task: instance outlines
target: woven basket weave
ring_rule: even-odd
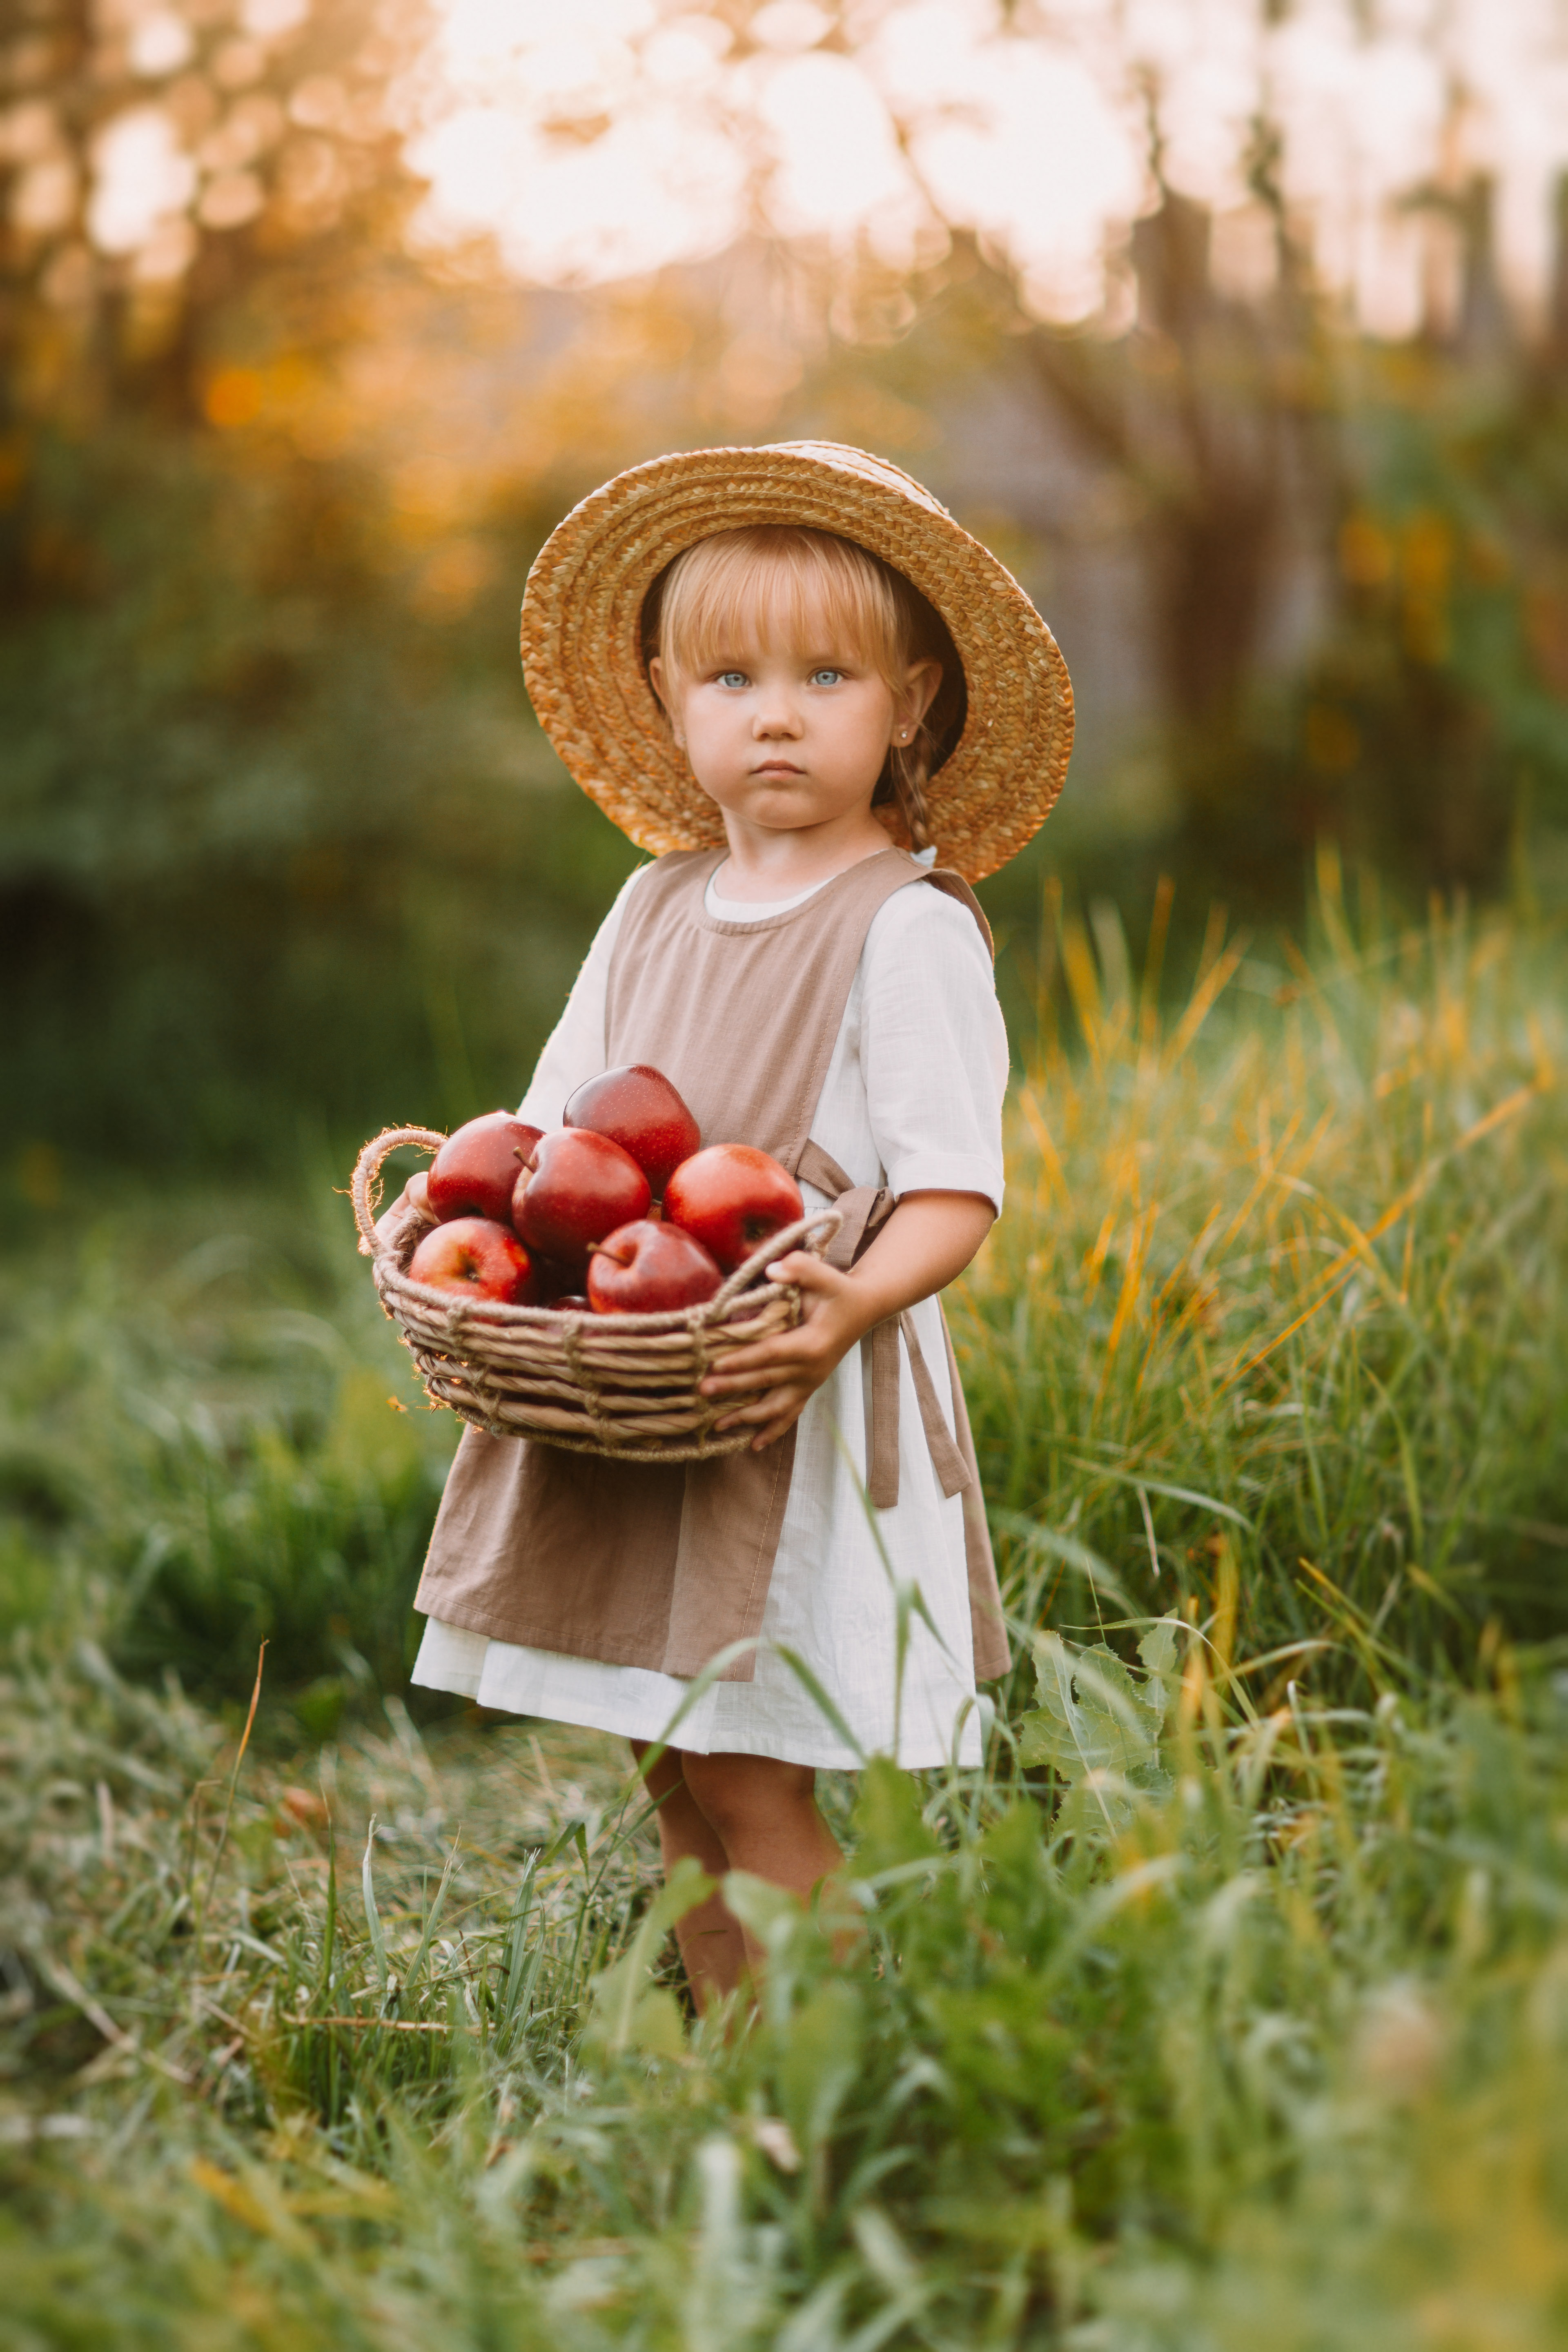
[[[494,1436],[522,1436],[581,1454],[670,1463],[700,1460],[745,1450],[752,1430],[716,1433],[712,1424],[734,1402],[701,1397],[697,1385],[728,1349],[791,1328],[801,1319],[798,1288],[767,1281],[762,1269],[795,1247],[820,1255],[842,1221],[836,1210],[820,1211],[773,1235],[702,1306],[657,1314],[607,1316],[480,1300],[410,1280],[405,1268],[418,1240],[433,1227],[411,1217],[391,1248],[377,1241],[375,1219],[381,1166],[391,1150],[411,1144],[434,1153],[447,1139],[423,1128],[390,1129],[363,1146],[353,1174],[352,1197],[362,1254],[371,1257],[377,1293],[414,1358],[429,1397]]]

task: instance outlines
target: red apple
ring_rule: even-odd
[[[589,1258],[587,1297],[595,1313],[655,1313],[697,1305],[711,1297],[721,1286],[721,1273],[709,1252],[689,1235],[669,1224],[645,1219],[626,1223],[601,1242]]]
[[[535,1147],[533,1163],[518,1176],[511,1203],[511,1221],[531,1249],[579,1276],[591,1249],[615,1228],[644,1217],[652,1201],[647,1180],[633,1157],[609,1138],[586,1129],[565,1128],[545,1136]]]
[[[511,1303],[528,1303],[531,1296],[532,1267],[528,1253],[510,1228],[489,1220],[471,1216],[445,1222],[428,1232],[414,1252],[407,1269],[409,1279],[477,1297]]]
[[[726,1273],[731,1272],[774,1234],[804,1216],[804,1201],[795,1181],[775,1159],[757,1148],[736,1144],[712,1145],[684,1161],[668,1181],[664,1200],[664,1219],[700,1240]]]
[[[441,1221],[476,1216],[507,1223],[521,1157],[524,1161],[541,1139],[542,1130],[500,1109],[467,1122],[443,1143],[427,1172],[426,1186],[430,1213]]]
[[[566,1103],[563,1118],[566,1127],[591,1130],[614,1139],[635,1159],[649,1181],[654,1197],[661,1195],[675,1167],[700,1149],[701,1138],[697,1122],[672,1083],[653,1066],[637,1065],[613,1069],[579,1087]]]

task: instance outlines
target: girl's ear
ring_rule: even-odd
[[[906,672],[904,686],[896,701],[894,730],[894,741],[908,742],[917,730],[941,686],[943,673],[942,664],[933,657],[927,656],[911,664]]]
[[[678,747],[684,748],[684,735],[677,714],[670,705],[664,666],[659,656],[656,655],[648,659],[647,669],[650,683],[670,726],[673,738]]]

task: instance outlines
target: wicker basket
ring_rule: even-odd
[[[729,1277],[712,1299],[698,1307],[656,1314],[610,1316],[477,1300],[408,1279],[406,1265],[419,1238],[431,1228],[411,1218],[392,1249],[378,1244],[374,1224],[382,1163],[400,1145],[436,1152],[447,1138],[423,1128],[388,1129],[363,1147],[353,1174],[352,1197],[362,1254],[371,1256],[377,1293],[413,1355],[430,1398],[494,1435],[524,1436],[565,1449],[622,1459],[685,1463],[742,1451],[752,1442],[750,1430],[715,1434],[712,1423],[733,1404],[699,1395],[698,1383],[728,1349],[795,1326],[802,1313],[799,1289],[766,1281],[762,1268],[795,1247],[821,1253],[841,1223],[837,1211],[823,1210],[779,1232]]]

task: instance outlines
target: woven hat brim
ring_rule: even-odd
[[[722,845],[722,820],[678,751],[644,670],[641,634],[644,603],[654,579],[684,550],[720,530],[787,523],[837,533],[868,549],[905,575],[942,615],[964,668],[968,714],[960,741],[931,781],[926,796],[940,862],[975,882],[1025,847],[1051,811],[1065,778],[1073,734],[1073,698],[1066,664],[1049,629],[1008,571],[918,483],[882,458],[840,445],[814,443],[680,452],[628,469],[592,494],[562,520],[528,575],[521,627],[524,676],[535,712],[575,782],[636,844],[656,854]]]

